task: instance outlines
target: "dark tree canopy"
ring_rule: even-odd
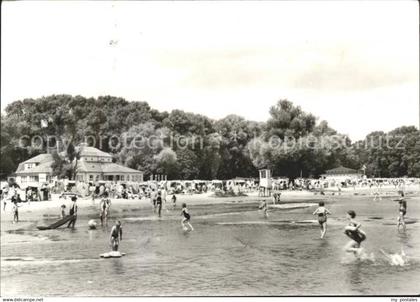
[[[215,121],[203,115],[177,110],[161,112],[152,108],[144,101],[128,101],[120,97],[106,96],[95,98],[66,95],[52,95],[35,99],[27,99],[16,101],[8,105],[1,117],[0,171],[2,179],[14,172],[20,162],[48,150],[55,157],[54,174],[63,177],[74,178],[77,173],[77,151],[75,146],[85,142],[113,155],[114,160],[145,173],[146,178],[153,173],[166,174],[169,178],[196,179],[228,179],[236,177],[257,177],[259,168],[271,168],[275,176],[287,176],[293,178],[301,176],[318,176],[326,170],[341,165],[358,170],[365,164],[367,174],[371,176],[393,177],[410,176],[420,177],[420,133],[415,127],[403,126],[387,133],[377,131],[371,133],[362,141],[352,143],[349,139],[331,128],[326,121],[317,122],[317,118],[287,100],[281,100],[269,109],[270,117],[266,123],[250,121],[233,114]],[[294,144],[285,144],[290,139],[294,139]]]

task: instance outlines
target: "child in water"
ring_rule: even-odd
[[[263,211],[265,219],[266,218],[268,218],[268,207],[266,201],[267,200],[262,200],[259,207],[259,210]]]
[[[354,219],[356,215],[355,211],[351,210],[350,209],[347,213],[347,219],[349,220],[349,224],[345,227],[345,232],[344,232],[351,240],[345,247],[345,251],[351,253],[349,252],[353,252],[356,257],[360,256],[361,252],[362,252],[361,243],[366,240],[366,234],[360,229],[361,225],[361,224],[355,221]]]
[[[192,231],[194,230],[191,224],[190,223],[190,219],[191,217],[188,211],[186,203],[183,203],[182,206],[182,211],[181,215],[183,216],[182,222],[181,223],[184,231],[186,231],[188,230],[187,226],[189,227],[190,231]]]
[[[401,199],[399,201],[399,211],[398,224],[397,226],[399,231],[401,225],[402,226],[403,226],[404,231],[406,230],[405,219],[405,217],[407,209],[407,203],[405,200]]]
[[[319,206],[313,213],[313,215],[318,215],[318,221],[320,225],[321,231],[321,237],[319,238],[323,239],[326,233],[327,229],[327,215],[331,215],[331,212],[327,209],[325,207],[325,203],[321,201],[320,203],[319,201]]]

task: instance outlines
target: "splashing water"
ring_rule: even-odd
[[[384,251],[381,248],[381,253],[385,256],[387,260],[390,264],[392,266],[404,266],[408,265],[408,258],[404,251],[405,250],[401,250],[401,253],[389,254]]]

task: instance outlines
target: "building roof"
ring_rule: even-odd
[[[47,153],[45,154],[40,154],[23,162],[24,163],[42,163],[46,162],[53,161],[53,158],[51,154]]]
[[[140,174],[143,172],[133,169],[114,163],[94,163],[82,161],[78,161],[78,172],[86,173],[90,172],[95,173],[114,174],[123,173]]]
[[[24,171],[23,164],[20,164],[16,173],[17,175],[28,174],[40,174],[44,173],[47,174],[52,173],[52,169],[51,164],[52,166],[53,161],[49,161],[49,162],[40,163],[40,164],[30,169]]]
[[[327,170],[325,174],[330,175],[350,174],[360,174],[359,171],[349,168],[341,166],[336,168],[328,170]]]
[[[88,156],[97,157],[105,157],[112,158],[112,156],[108,153],[102,151],[96,148],[87,146],[83,146],[80,155],[83,157],[90,157]]]
[[[45,173],[50,173],[52,172],[51,165],[54,161],[52,155],[47,153],[48,154],[41,154],[27,160],[19,164],[17,170],[16,169],[16,174],[24,174]],[[25,164],[32,164],[30,163],[34,163],[38,164],[38,165],[28,170],[24,169]]]

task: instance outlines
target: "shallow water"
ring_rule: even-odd
[[[383,225],[396,219],[397,205],[388,199],[378,204],[360,197],[334,199],[326,199],[327,207],[333,211],[326,239],[319,240],[319,228],[312,215],[313,207],[271,210],[267,220],[257,209],[258,203],[223,204],[189,207],[195,232],[184,233],[181,228],[179,209],[163,211],[163,219],[157,219],[150,209],[114,213],[114,218],[122,218],[124,235],[120,250],[128,255],[118,259],[100,259],[99,254],[109,251],[108,239],[111,226],[91,231],[87,230],[87,217],[78,220],[74,231],[63,229],[38,231],[33,227],[14,232],[2,233],[1,290],[3,295],[62,296],[117,296],[160,295],[357,295],[379,294],[384,295],[418,294],[420,277],[420,223],[408,224],[406,232],[398,232],[395,225]],[[360,261],[343,252],[342,248],[349,239],[342,233],[345,225],[345,211],[350,208],[357,211],[368,239],[363,245],[367,254],[374,258]],[[398,253],[402,247],[410,259],[408,264],[402,267],[391,265],[379,251]],[[420,213],[419,198],[409,201],[409,216],[415,218]]]

